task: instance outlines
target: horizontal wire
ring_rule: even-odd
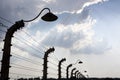
[[[40,43],[33,37],[31,36],[32,35],[27,32],[23,30],[22,31],[30,37],[32,38],[30,39],[32,39],[37,43],[43,45],[44,48],[47,49],[49,49],[47,47]]]
[[[13,63],[10,64],[17,66],[28,69],[32,70],[41,71],[42,71],[42,70],[34,68],[33,68],[26,66],[21,65]]]
[[[33,60],[29,58],[19,55],[15,53],[13,53],[14,55],[22,57],[33,62],[40,64],[43,64],[41,62]]]
[[[5,32],[6,33],[8,31],[0,30],[0,32]]]
[[[50,69],[55,70],[57,71],[58,69],[58,67],[56,68],[49,66],[48,67],[49,71]]]
[[[36,65],[41,66],[42,66],[42,65],[34,63],[35,62],[30,61],[20,57],[12,55],[18,59],[28,62],[29,62]]]
[[[23,67],[11,66],[18,69],[20,69],[30,71],[35,72],[39,72],[41,71],[36,71],[34,70],[22,68]]]
[[[34,78],[29,77],[31,78],[21,78],[23,77],[19,78],[18,77],[18,76],[15,77],[10,77],[10,79],[17,80],[27,80],[25,79],[29,80],[33,79],[31,80],[40,80],[40,78],[36,77],[37,78],[39,79],[35,79],[35,76]]]
[[[17,39],[19,39],[21,41],[20,39],[22,38],[24,41],[29,42],[29,44],[33,45],[33,46],[36,46],[36,47],[39,50],[41,48],[38,47],[28,40],[26,40],[25,38],[22,37],[23,37],[17,34],[18,36],[20,36],[20,39],[17,37]],[[42,50],[42,49],[41,49]]]
[[[4,38],[2,37],[0,36],[0,38]]]
[[[66,63],[63,63],[62,65],[65,69],[68,65]]]
[[[11,72],[9,73],[12,74],[24,76],[35,76],[40,77],[42,76],[35,75],[25,74],[21,73],[23,74],[19,73],[15,73]]]
[[[0,16],[0,20],[1,19],[9,23],[14,24],[14,23],[9,20],[6,19]]]
[[[65,73],[66,75],[66,70],[62,71],[64,70],[61,70],[61,73]]]
[[[54,65],[57,66],[58,66],[58,65],[54,63],[49,61],[49,63]]]
[[[53,55],[58,62],[59,62],[59,60],[55,54],[53,54]]]
[[[53,65],[58,66],[58,62],[52,61],[53,60],[48,60],[48,64],[49,63]]]
[[[37,80],[35,78],[38,78],[40,79],[40,77],[36,77],[32,78],[34,77],[25,78],[19,77],[21,76],[15,76],[17,77],[13,76],[15,77],[11,76],[8,78],[16,80],[21,79],[19,80],[23,79],[21,80],[26,79],[24,80],[28,79],[32,79],[30,78]]]
[[[60,61],[58,61],[53,57],[49,56],[50,59],[53,60],[58,63]]]
[[[3,28],[9,29],[7,28],[9,27],[4,24],[0,22],[0,26],[5,27]]]
[[[15,44],[12,46],[18,48],[21,50],[27,52],[27,50],[24,50],[26,49]],[[37,58],[43,59],[40,55],[33,53],[31,53],[31,55]]]
[[[50,72],[52,73],[48,73],[48,75],[53,75],[54,76],[59,74],[57,73],[56,73]]]
[[[16,37],[13,38],[15,38],[19,41],[20,41],[30,47],[34,50],[38,51],[40,53],[45,54],[34,47],[27,43],[21,40]]]
[[[66,69],[62,67],[61,69],[63,70],[67,70]]]

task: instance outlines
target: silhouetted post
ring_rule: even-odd
[[[79,78],[82,78],[82,74],[80,72],[79,74]]]
[[[80,72],[79,71],[76,75],[77,78],[79,78],[79,76]]]
[[[89,77],[89,75],[85,75],[87,76],[88,79]]]
[[[58,66],[58,79],[61,79],[61,66],[62,62],[66,61],[66,58],[64,58],[60,60]]]
[[[80,78],[87,78],[81,73],[79,73]]]
[[[11,46],[12,46],[11,42],[14,32],[23,27],[24,27],[24,23],[23,20],[17,22],[9,28],[5,36],[4,44],[3,53],[2,59],[1,63],[2,61],[1,72],[1,80],[8,80],[9,78],[9,73],[10,63],[10,59],[11,53],[10,55],[11,50]]]
[[[75,68],[74,67],[71,71],[71,79],[73,76],[73,71],[77,69]]]
[[[9,28],[5,36],[4,44],[3,53],[2,59],[1,63],[2,61],[1,70],[1,80],[8,80],[9,78],[9,73],[10,63],[10,59],[11,53],[10,55],[11,50],[11,46],[12,46],[11,42],[14,32],[17,31],[17,30],[22,28],[23,26],[24,28],[24,22],[29,22],[33,21],[40,16],[43,11],[47,9],[49,12],[40,18],[42,18],[42,20],[47,21],[49,22],[54,21],[58,19],[58,17],[52,13],[51,12],[49,8],[45,8],[43,9],[42,9],[38,15],[34,18],[30,20],[22,20],[17,22],[12,26]]]
[[[49,48],[45,53],[44,58],[43,71],[43,80],[46,80],[47,78],[47,73],[48,75],[47,70],[48,66],[47,68],[47,64],[48,60],[47,62],[48,54],[50,54],[50,53],[55,51],[54,46],[53,48]]]
[[[75,78],[77,78],[77,72],[79,72],[79,70],[75,71],[74,75],[75,73]]]
[[[69,68],[72,67],[72,64],[70,64],[67,66],[66,73],[66,77],[68,80],[69,76]]]

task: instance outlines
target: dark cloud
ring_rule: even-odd
[[[23,19],[30,19],[34,17],[38,12],[39,14],[38,5],[44,6],[43,5],[41,5],[45,3],[43,1],[33,0],[35,1],[31,0],[22,0],[18,1],[14,0],[5,0],[7,1],[1,0],[0,7],[0,16],[1,16],[13,22]]]

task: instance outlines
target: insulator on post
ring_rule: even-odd
[[[4,49],[1,50],[4,51]]]

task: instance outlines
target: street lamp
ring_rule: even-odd
[[[74,63],[72,64],[74,65],[78,63],[78,64],[82,64],[83,62],[79,59]]]
[[[40,18],[42,19],[42,20],[50,22],[53,21],[57,20],[58,17],[56,16],[52,13],[51,12],[49,8],[45,8],[43,9],[42,9],[38,15],[34,18],[30,20],[22,20],[17,22],[8,29],[5,36],[4,43],[3,54],[2,59],[1,63],[2,61],[1,70],[1,80],[8,80],[9,79],[9,75],[10,61],[10,56],[13,56],[9,53],[11,52],[11,48],[12,44],[11,43],[14,32],[22,28],[23,26],[24,28],[24,22],[30,22],[34,20],[39,17],[44,10],[48,10],[49,12]]]
[[[30,20],[22,20],[25,22],[30,22],[34,20],[39,17],[44,10],[48,10],[49,12],[45,14],[45,15],[41,17],[42,20],[47,21],[49,22],[54,21],[58,19],[58,17],[51,12],[49,8],[46,8],[42,9],[38,15],[34,18]]]

